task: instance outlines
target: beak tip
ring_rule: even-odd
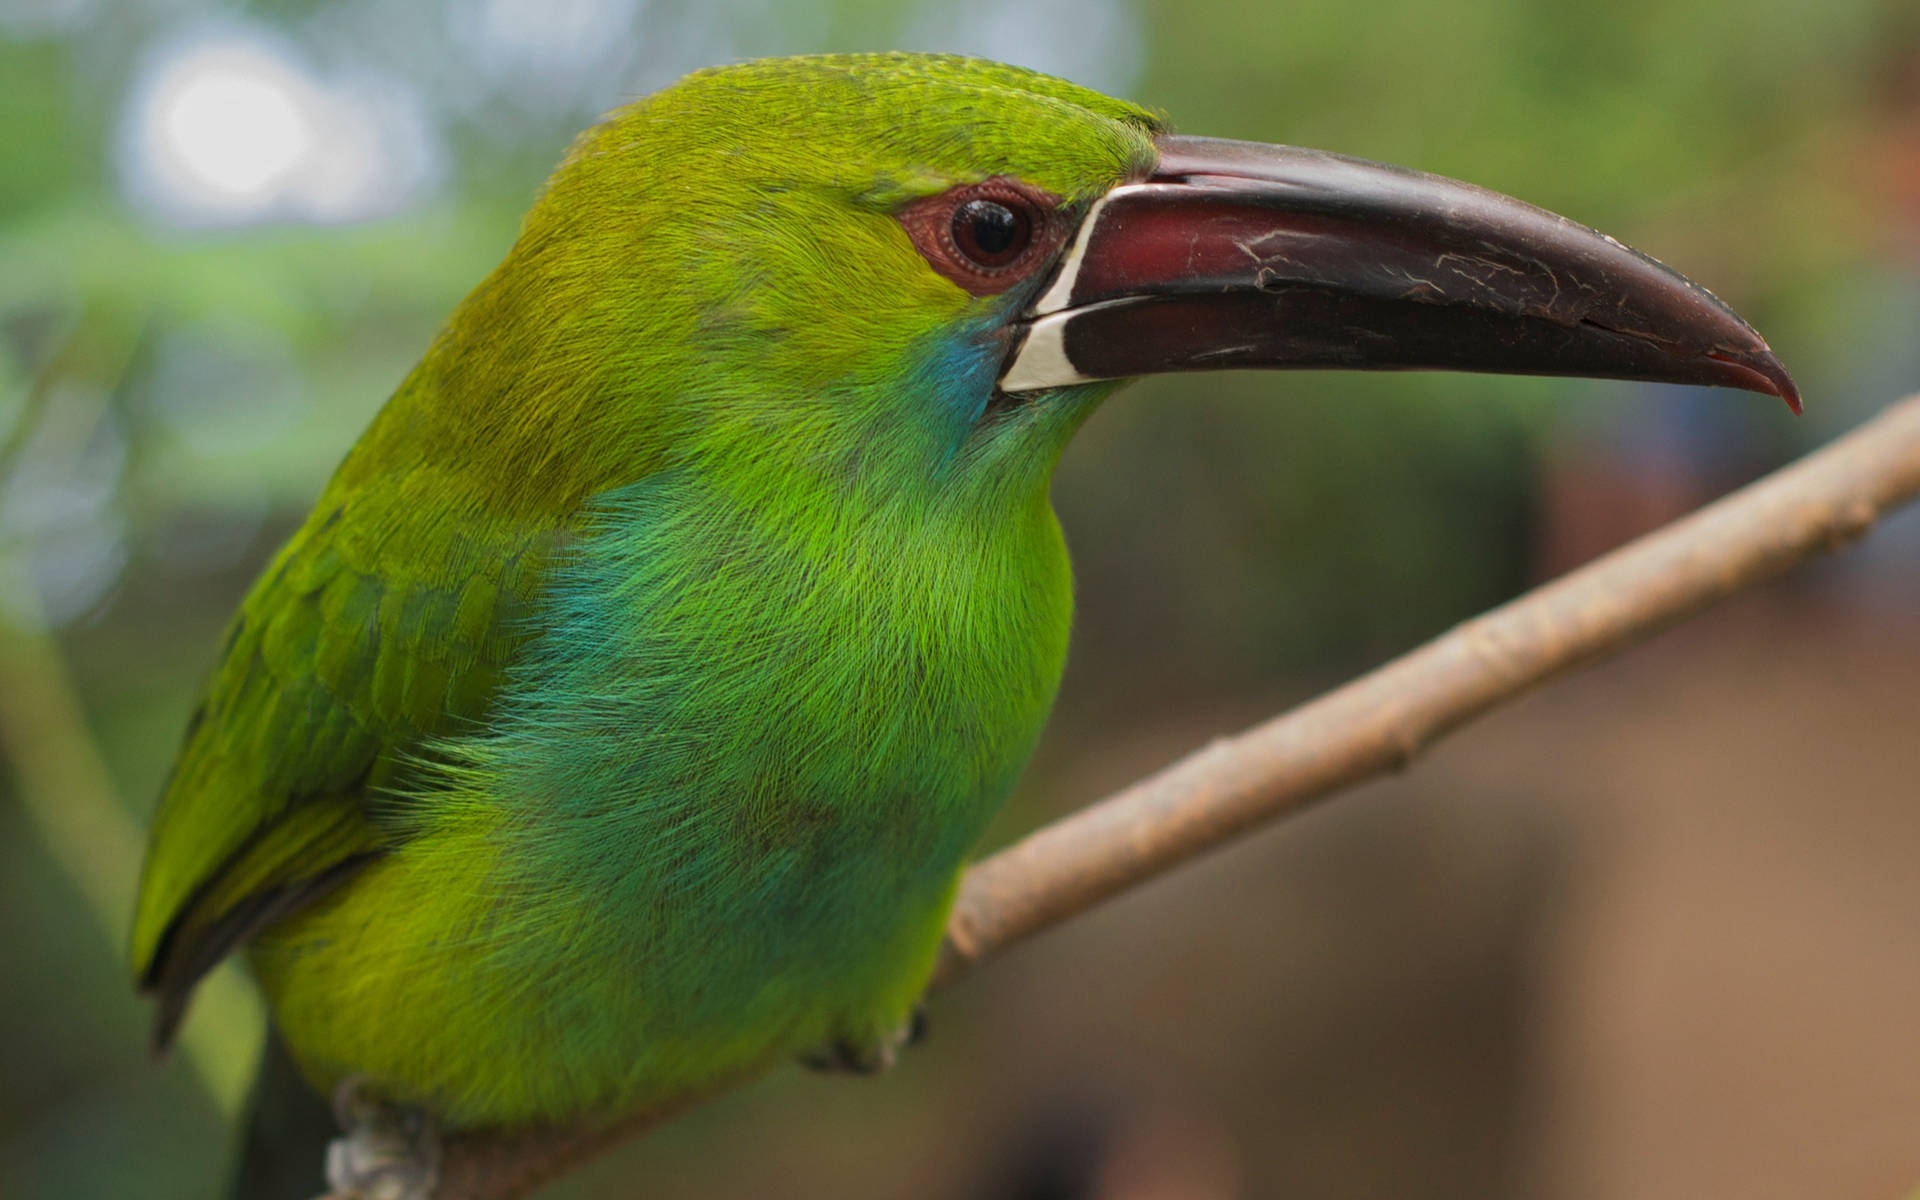
[[[1761,393],[1774,395],[1782,399],[1795,416],[1803,415],[1802,398],[1792,377],[1771,349],[1762,341],[1757,349],[1742,351],[1710,350],[1706,356],[1723,365],[1731,377],[1728,382],[1734,386]]]

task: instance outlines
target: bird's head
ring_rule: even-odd
[[[917,54],[767,60],[701,72],[618,112],[580,138],[531,213],[510,259],[475,299],[496,380],[547,401],[554,421],[577,423],[610,482],[635,463],[684,460],[745,462],[772,488],[811,478],[831,487],[889,490],[970,479],[1043,485],[1063,443],[1114,381],[1159,372],[1238,367],[1426,368],[1631,378],[1737,386],[1798,402],[1791,381],[1759,335],[1709,293],[1651,259],[1576,223],[1468,184],[1314,150],[1175,136],[1157,114],[1044,75],[983,61]]]

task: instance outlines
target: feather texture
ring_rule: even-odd
[[[620,112],[582,136],[551,180],[505,261],[466,301],[339,470],[308,521],[248,594],[185,741],[154,829],[133,939],[135,973],[162,996],[163,1042],[199,974],[246,941],[290,1054],[316,1086],[359,1072],[460,1127],[616,1113],[703,1088],[829,1039],[872,1042],[904,1024],[930,969],[961,864],[1037,739],[1064,664],[1071,605],[1070,571],[1046,490],[1059,450],[1111,385],[1087,385],[989,415],[1008,325],[1033,288],[976,298],[930,269],[893,216],[903,205],[958,184],[1011,175],[1060,198],[1069,215],[1151,165],[1157,117],[1058,80],[969,59],[900,55],[780,60],[704,72]]]

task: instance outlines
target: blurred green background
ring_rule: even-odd
[[[1080,436],[1055,489],[1079,568],[1082,616],[1056,723],[996,841],[1383,658],[1829,438],[1920,383],[1920,12],[1910,0],[1258,3],[1247,0],[351,0],[219,5],[201,0],[0,0],[0,746],[9,762],[0,815],[0,1197],[205,1197],[215,1191],[260,1018],[235,972],[204,996],[175,1061],[155,1066],[121,958],[141,831],[200,673],[239,594],[456,301],[505,253],[519,214],[574,132],[601,112],[699,65],[766,54],[889,48],[968,51],[1041,68],[1166,109],[1183,131],[1321,146],[1470,179],[1596,224],[1706,282],[1763,330],[1803,384],[1806,420],[1746,394],[1615,384],[1444,376],[1241,375],[1153,380],[1122,395]],[[1904,519],[1836,563],[1802,573],[1471,730],[1414,772],[1242,845],[1029,946],[934,1004],[932,1040],[888,1079],[847,1083],[786,1072],[678,1121],[554,1189],[555,1196],[1310,1197],[1899,1197],[1920,1182],[1920,809],[1911,718],[1920,670],[1920,523]]]

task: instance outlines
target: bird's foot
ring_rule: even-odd
[[[894,1067],[901,1049],[921,1042],[927,1035],[927,1020],[924,1007],[916,1007],[906,1024],[863,1038],[841,1036],[803,1055],[800,1061],[805,1066],[814,1070],[865,1075],[878,1074]]]
[[[431,1200],[438,1181],[440,1142],[437,1126],[424,1110],[387,1101],[372,1093],[365,1078],[356,1076],[341,1082],[332,1093],[335,1117],[344,1135],[329,1143],[326,1161],[326,1178],[333,1191],[323,1200]]]

